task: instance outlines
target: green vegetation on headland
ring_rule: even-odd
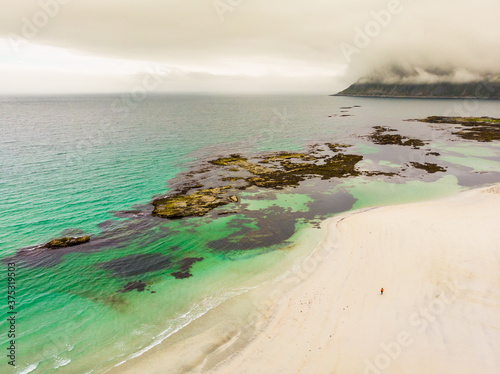
[[[451,124],[460,125],[463,127],[457,131],[451,133],[463,139],[472,140],[482,142],[492,142],[490,141],[500,140],[500,119],[489,117],[457,117],[435,116],[431,116],[424,119],[417,119],[414,121],[439,124]]]
[[[460,83],[453,83],[447,82],[437,83],[409,84],[395,83],[393,84],[374,82],[363,83],[359,82],[355,83],[346,89],[332,96],[371,97],[388,97],[411,98],[445,98],[496,99],[500,99],[500,82],[478,81],[480,82]]]

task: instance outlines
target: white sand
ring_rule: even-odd
[[[169,373],[186,372],[227,374],[356,373],[480,374],[500,373],[500,187],[465,192],[452,198],[432,202],[385,207],[346,214],[323,223],[326,238],[309,258],[280,281],[265,285],[246,297],[253,297],[252,305],[262,305],[261,311],[249,326],[258,330],[231,326],[231,307],[213,312],[220,314],[228,310],[222,333],[212,334],[208,330],[220,330],[220,326],[202,329],[187,338],[154,350],[115,369],[119,373]],[[384,295],[380,295],[381,286],[385,289]]]
[[[287,294],[287,300],[280,304],[271,320],[251,343],[212,372],[219,373],[340,373],[427,373],[500,373],[500,187],[465,192],[453,198],[431,202],[380,208],[336,218],[327,222],[328,236],[316,253],[317,262],[313,258],[303,265],[301,276],[304,280]],[[381,286],[385,289],[384,296],[379,295]]]

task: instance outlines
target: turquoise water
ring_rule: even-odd
[[[53,237],[83,233],[91,234],[98,244],[84,251],[74,250],[62,256],[34,254],[17,263],[16,282],[16,369],[9,368],[6,357],[0,361],[1,372],[93,372],[100,373],[148,349],[190,323],[225,300],[245,292],[280,273],[279,265],[294,256],[293,246],[303,229],[324,218],[344,211],[368,206],[416,201],[445,196],[466,188],[500,181],[500,149],[497,144],[467,143],[450,137],[440,128],[403,120],[447,113],[464,104],[457,100],[368,99],[309,96],[190,96],[157,95],[136,103],[117,113],[115,103],[121,96],[90,96],[27,98],[4,98],[0,100],[0,212],[0,248],[2,257],[13,255],[17,249],[44,243]],[[388,171],[412,161],[439,161],[448,171],[432,175],[409,169],[400,178],[358,178],[327,181],[307,180],[300,187],[274,191],[252,188],[241,193],[241,213],[219,217],[216,213],[172,222],[147,215],[151,199],[182,183],[186,173],[204,160],[237,152],[250,156],[270,151],[303,151],[308,146],[325,142],[346,142],[355,146],[347,151],[363,155],[362,169],[381,168]],[[391,126],[407,136],[414,135],[428,140],[440,156],[424,156],[419,152],[399,147],[374,145],[364,138],[375,125]],[[491,101],[479,101],[473,115],[500,116],[500,105]],[[170,273],[179,270],[183,258],[204,258],[192,265],[190,279],[175,279]],[[7,346],[7,302],[1,305],[4,317],[0,322],[0,342],[4,351]],[[139,280],[148,284],[145,292],[117,293],[127,283]],[[340,106],[361,105],[348,111],[351,117],[340,117]]]

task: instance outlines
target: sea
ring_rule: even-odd
[[[217,317],[217,308],[276,278],[314,249],[325,233],[317,228],[324,219],[355,209],[435,199],[452,195],[459,191],[500,182],[500,143],[467,141],[451,134],[452,125],[435,125],[407,120],[435,115],[500,117],[500,102],[484,100],[445,100],[336,97],[323,95],[265,95],[153,94],[143,97],[117,94],[103,95],[16,96],[0,98],[0,238],[1,273],[0,373],[104,373],[161,345],[166,346],[196,322],[200,333],[213,325],[200,323],[208,312]],[[238,203],[217,208],[205,216],[170,220],[151,216],[151,201],[188,183],[194,172],[207,165],[207,161],[237,153],[249,159],[279,152],[306,152],[313,147],[325,147],[326,142],[351,145],[343,152],[364,156],[357,168],[368,173],[347,178],[309,178],[298,186],[275,189],[252,187],[238,192]],[[403,136],[425,140],[426,146],[419,148],[374,144],[369,138],[374,126],[389,127]],[[90,235],[89,244],[53,251],[40,247],[54,237]],[[196,258],[189,271],[192,276],[178,280],[174,275],[186,258]],[[437,163],[446,170],[434,173],[412,167],[412,163]],[[124,292],[127,284],[140,281],[146,285],[143,291]],[[374,170],[385,171],[386,175],[368,175]],[[15,367],[9,364],[13,346]],[[229,317],[221,312],[220,323]]]

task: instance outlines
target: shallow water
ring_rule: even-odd
[[[245,292],[280,273],[279,263],[293,263],[293,245],[304,229],[331,215],[367,206],[424,200],[449,195],[466,188],[500,181],[500,148],[497,143],[471,143],[452,137],[444,127],[404,120],[432,115],[471,115],[500,117],[500,105],[494,101],[479,101],[467,106],[460,100],[375,99],[310,96],[232,96],[154,95],[117,112],[116,102],[121,96],[95,96],[6,98],[0,99],[0,228],[1,257],[12,255],[17,249],[43,243],[54,237],[84,233],[94,235],[91,244],[83,249],[76,247],[62,253],[32,252],[17,264],[17,355],[18,373],[36,367],[36,372],[101,372],[149,348],[229,298]],[[202,165],[203,161],[237,152],[250,157],[271,151],[304,151],[309,145],[343,141],[354,146],[345,152],[364,155],[360,169],[394,171],[411,162],[436,162],[448,169],[445,173],[431,174],[409,167],[399,177],[389,178],[362,176],[337,180],[307,180],[296,188],[286,188],[280,191],[250,188],[240,194],[239,214],[219,216],[224,206],[206,216],[173,221],[150,217],[150,200],[185,182],[189,171]],[[405,147],[376,145],[365,139],[375,125],[390,126],[403,135],[419,137],[431,143],[420,151]],[[192,265],[190,279],[176,279],[170,274],[180,269],[185,258],[204,258]],[[145,292],[117,293],[129,282],[139,280],[148,284]],[[0,321],[0,343],[7,346],[6,317]],[[425,150],[438,151],[440,156],[425,155]],[[342,113],[340,107],[359,105]],[[464,108],[475,109],[463,114]]]

